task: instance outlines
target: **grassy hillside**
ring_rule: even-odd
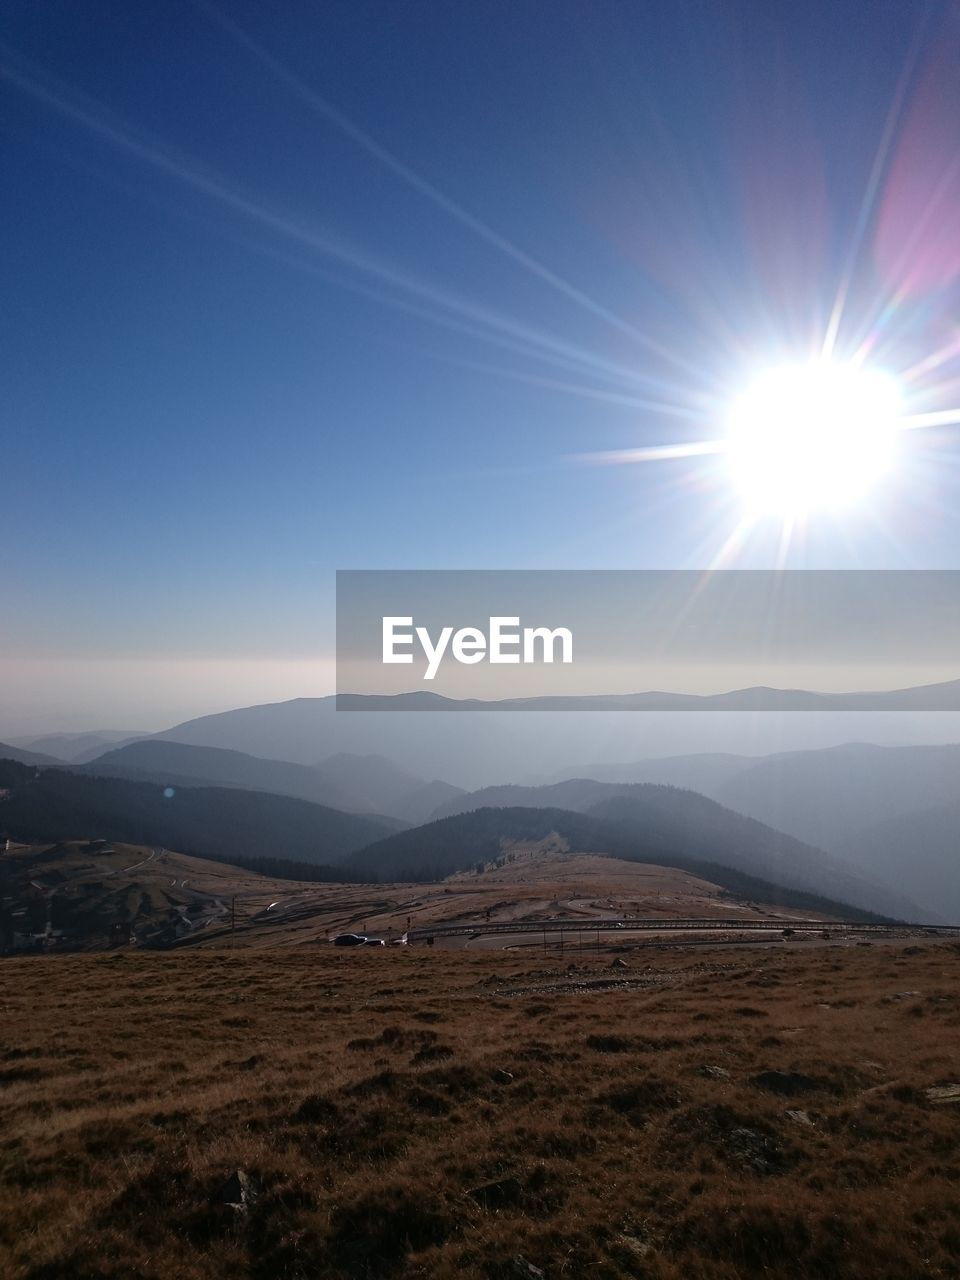
[[[960,1052],[954,944],[753,951],[644,953],[621,970],[607,960],[456,954],[416,949],[65,956],[6,961],[0,1080],[0,1273],[8,1280],[455,1280],[909,1280],[948,1280],[960,1271],[960,1200],[957,1196],[957,1105],[946,1102]]]
[[[395,830],[398,824],[370,816],[346,813],[302,800],[252,791],[202,787],[166,788],[151,783],[95,777],[49,768],[16,784],[8,797],[0,800],[0,827],[19,839],[41,842],[97,837],[125,843],[160,846],[218,859],[271,857],[316,863],[336,862],[357,849]]]
[[[231,944],[241,938],[250,918],[281,897],[308,894],[320,897],[346,875],[337,867],[259,859],[241,860],[239,865],[140,846],[75,841],[44,845],[18,845],[0,857],[0,955],[49,949],[57,952],[104,949],[117,944],[111,930],[119,924],[130,928],[129,938],[141,947],[159,948],[205,942],[229,931]]]

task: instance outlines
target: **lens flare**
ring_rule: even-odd
[[[793,518],[814,510],[845,508],[862,500],[894,464],[901,396],[896,380],[880,370],[823,361],[775,368],[763,373],[734,404],[730,413],[726,457],[733,482],[750,514]]]

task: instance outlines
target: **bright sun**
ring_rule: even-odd
[[[761,375],[732,406],[726,452],[734,482],[749,510],[756,515],[800,516],[812,510],[848,506],[860,500],[891,467],[894,458],[901,393],[894,379],[885,373],[853,365],[822,361],[774,368]]]

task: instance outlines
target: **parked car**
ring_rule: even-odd
[[[385,947],[386,943],[383,939],[375,938],[368,938],[363,939],[366,946]]]
[[[352,933],[346,933],[336,936],[333,940],[333,945],[338,946],[355,946],[367,944],[368,939],[363,935]]]

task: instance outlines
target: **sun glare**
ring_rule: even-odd
[[[823,361],[774,368],[761,375],[732,406],[726,452],[733,481],[750,511],[756,515],[801,516],[811,510],[845,508],[863,499],[893,464],[901,396],[896,381],[886,373],[857,366]]]

